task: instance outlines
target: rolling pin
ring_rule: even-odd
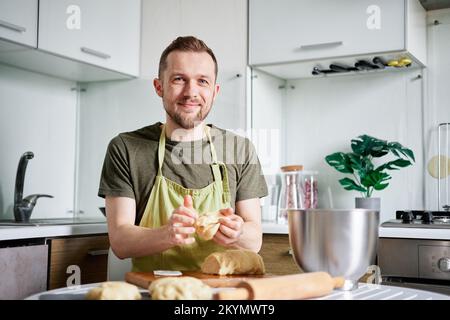
[[[318,297],[326,295],[332,292],[334,288],[341,288],[344,284],[344,277],[332,277],[326,272],[311,272],[306,273],[267,278],[248,280],[240,282],[234,290],[226,290],[218,292],[214,295],[213,299],[218,300],[265,300],[288,299],[304,299]]]

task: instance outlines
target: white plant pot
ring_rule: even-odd
[[[381,205],[380,206],[381,199],[379,198],[366,198],[358,197],[356,198],[355,199],[355,208],[369,209],[378,210],[379,212]]]

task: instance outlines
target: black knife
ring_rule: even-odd
[[[355,68],[357,68],[360,70],[368,70],[379,69],[381,68],[377,65],[371,63],[365,60],[360,60],[355,63]]]
[[[328,74],[331,73],[337,73],[337,71],[329,69],[320,69],[317,67],[313,67],[312,75]]]
[[[377,65],[380,69],[384,69],[386,66],[387,65],[384,60],[380,57],[374,57],[372,61],[373,63],[373,64]]]
[[[337,72],[343,72],[358,71],[359,69],[355,67],[353,67],[337,64],[330,64],[330,69]]]

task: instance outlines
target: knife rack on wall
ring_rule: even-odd
[[[344,64],[332,63],[329,65],[329,69],[323,69],[318,66],[313,67],[312,74],[313,76],[321,75],[341,73],[356,72],[365,71],[380,70],[388,68],[409,68],[412,64],[412,60],[406,57],[398,59],[397,60],[393,59],[386,61],[382,58],[377,56],[370,61],[366,60],[359,60],[352,66]]]

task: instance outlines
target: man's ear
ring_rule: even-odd
[[[153,81],[153,83],[155,90],[158,95],[158,96],[162,97],[163,95],[163,93],[162,80],[158,78],[155,78]]]
[[[220,86],[216,84],[215,87],[213,98],[214,101],[219,92],[220,88]]]

